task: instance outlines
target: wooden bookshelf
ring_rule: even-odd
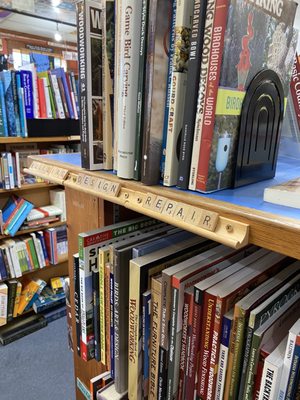
[[[34,277],[34,275],[38,275],[39,278],[43,279],[45,278],[41,278],[41,273],[44,277],[46,273],[48,276],[50,271],[51,271],[51,275],[53,275],[52,272],[55,268],[55,274],[60,275],[57,269],[61,269],[62,266],[63,268],[68,260],[68,256],[67,255],[62,258],[60,262],[56,264],[50,264],[50,265],[43,268],[36,269],[27,271],[23,273],[21,277],[15,278],[11,278],[3,280],[0,280],[0,283],[8,281],[12,279],[16,279],[21,280],[26,276],[30,275],[30,279]],[[64,276],[65,272],[61,274]]]
[[[43,183],[26,184],[19,188],[7,189],[0,189],[0,195],[3,194],[7,195],[9,193],[20,193],[26,191],[32,191],[40,189],[49,188],[49,189],[54,188],[58,186],[57,184],[42,182]]]
[[[59,227],[65,225],[66,225],[66,221],[64,222],[62,222],[58,221],[60,222],[51,223],[48,225],[30,229],[26,230],[17,231],[17,232],[14,236],[6,235],[0,235],[0,240],[2,239],[6,239],[13,238],[19,236],[23,236],[31,233],[34,232],[47,229]]]
[[[35,143],[48,143],[69,142],[76,142],[80,141],[80,137],[79,135],[75,135],[73,136],[65,136],[43,137],[30,137],[26,138],[18,137],[1,137],[0,140],[0,144],[14,144]]]
[[[200,232],[194,227],[185,225],[171,217],[165,217],[161,214],[142,207],[143,201],[147,195],[161,196],[189,207],[198,207],[218,214],[219,221],[228,221],[225,227],[229,230],[220,234],[219,238],[215,236],[214,240],[224,243],[224,237],[234,235],[235,227],[244,226],[246,230],[240,238],[245,237],[240,246],[251,243],[300,259],[300,210],[284,208],[262,202],[263,187],[272,185],[270,181],[264,182],[235,190],[225,191],[210,195],[202,195],[197,193],[159,186],[147,187],[138,182],[119,179],[110,172],[96,172],[83,170],[80,166],[80,158],[77,154],[69,155],[56,155],[55,157],[31,156],[32,161],[68,170],[68,175],[63,183],[66,189],[66,200],[68,227],[69,249],[70,256],[78,251],[78,233],[95,229],[101,226],[110,224],[111,215],[108,209],[112,203],[120,204],[126,208],[158,219],[194,232]],[[85,363],[77,354],[75,347],[74,356],[75,380],[77,376],[88,389],[89,385],[89,379],[104,371],[104,366],[94,360]],[[114,196],[86,187],[76,184],[76,180],[79,175],[86,177],[100,179],[120,185],[118,195]],[[300,166],[296,167],[292,162],[289,166],[284,162],[279,162],[277,173],[274,184],[300,174]],[[69,269],[72,315],[72,327],[74,334],[74,343],[76,343],[74,305],[73,264],[71,256],[69,262]],[[85,400],[84,396],[76,385],[76,400]],[[210,238],[212,236],[208,231],[203,234]],[[30,172],[39,176],[38,170]],[[231,245],[236,245],[236,241],[232,241]]]

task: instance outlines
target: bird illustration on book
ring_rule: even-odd
[[[239,62],[237,66],[238,76],[238,90],[242,90],[241,91],[245,90],[245,87],[250,68],[252,67],[250,56],[249,42],[250,42],[254,35],[252,23],[253,23],[253,14],[251,11],[248,15],[248,17],[247,34],[242,37],[242,50],[240,54],[240,58]]]

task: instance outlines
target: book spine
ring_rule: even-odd
[[[29,119],[33,119],[34,117],[33,93],[33,82],[32,73],[29,71],[21,71],[21,85],[23,89],[24,93],[24,101],[26,118]]]
[[[78,356],[81,356],[80,349],[80,345],[81,339],[80,341],[81,331],[80,310],[80,287],[79,266],[79,260],[78,256],[74,255],[73,256],[73,265],[74,287],[74,305],[75,319],[76,341],[76,347]]]
[[[14,173],[13,161],[12,158],[12,154],[8,152],[7,155],[8,172],[9,178],[9,185],[12,190],[15,186]]]
[[[180,355],[179,378],[178,391],[177,400],[184,400],[185,379],[187,359],[188,347],[188,339],[189,323],[191,307],[193,300],[193,296],[190,294],[185,292],[184,295],[183,318],[181,344]]]
[[[8,296],[7,315],[7,320],[8,322],[12,320],[13,318],[14,305],[16,296],[17,284],[17,282],[15,281],[13,282],[8,282]]]
[[[141,388],[139,384],[139,358],[140,324],[140,272],[138,266],[131,261],[130,262],[130,272],[129,295],[129,320],[128,343],[128,396],[130,400],[140,399],[141,395]]]
[[[111,368],[111,357],[110,350],[111,352],[110,337],[110,267],[109,263],[105,263],[105,275],[104,279],[105,299],[105,324],[106,346],[106,365],[108,370],[112,369]]]
[[[203,310],[203,333],[201,339],[199,358],[198,382],[197,385],[197,396],[202,398],[206,398],[207,394],[208,386],[208,380],[210,357],[212,349],[213,333],[213,324],[215,315],[216,303],[217,299],[213,296],[207,293],[204,293]]]
[[[151,293],[151,328],[150,351],[150,362],[149,385],[149,400],[156,400],[157,396],[158,376],[159,338],[160,336],[160,329],[161,299],[161,290],[162,288],[161,283],[158,279],[152,278]]]
[[[300,78],[300,70],[299,72],[297,66],[298,62],[297,59],[297,55],[295,55],[294,63],[292,71],[292,78],[290,84],[290,89],[292,97],[293,105],[297,119],[298,127],[300,130],[300,94],[297,94],[297,87],[299,86]]]
[[[5,103],[5,99],[3,82],[2,82],[0,78],[0,124],[1,128],[0,129],[0,133],[1,137],[7,137],[8,135],[7,115]]]
[[[167,75],[166,94],[166,98],[164,110],[163,138],[162,139],[162,152],[160,164],[161,175],[162,181],[164,177],[165,166],[166,152],[167,134],[169,113],[170,107],[171,94],[172,82],[172,75],[174,54],[175,38],[176,9],[177,5],[177,0],[172,0],[172,10],[170,30],[170,42],[169,55]]]
[[[195,288],[193,311],[192,331],[191,344],[190,355],[188,360],[186,377],[185,394],[185,400],[193,400],[196,392],[195,378],[198,371],[197,369],[199,357],[200,345],[201,334],[200,327],[202,320],[202,305],[198,299],[201,299],[200,292]]]
[[[42,78],[37,78],[38,95],[39,101],[40,118],[47,118],[47,114],[46,101],[45,94],[44,83]]]
[[[33,308],[36,314],[47,310],[52,309],[60,305],[64,305],[66,302],[66,301],[65,297],[63,297],[52,301],[48,303],[47,302],[42,304],[41,303],[37,304],[35,299],[33,304]]]
[[[165,165],[163,177],[163,184],[166,186],[172,186],[176,185],[178,178],[178,174],[179,158],[177,153],[177,149],[180,142],[183,122],[183,115],[182,111],[184,108],[186,89],[187,79],[188,61],[190,49],[191,22],[192,18],[194,1],[189,0],[184,2],[177,0],[176,12],[175,35],[175,47],[174,51],[176,56],[172,59],[172,78],[170,100],[167,129],[167,135],[165,151]]]
[[[21,126],[21,137],[27,137],[28,135],[27,128],[27,124],[25,112],[24,93],[24,91],[21,85],[21,75],[19,71],[16,75],[17,88],[18,102],[19,111]]]
[[[100,359],[103,365],[106,365],[106,345],[105,324],[105,289],[104,284],[105,280],[104,276],[105,272],[105,256],[104,251],[100,251],[99,254],[99,293],[100,315],[100,339],[101,357]]]
[[[16,318],[17,316],[17,315],[20,299],[22,289],[22,285],[21,282],[17,282],[17,285],[15,299],[13,313],[13,318]]]
[[[220,75],[224,43],[224,39],[226,27],[228,4],[228,0],[216,0],[216,9],[214,19],[214,24],[212,33],[210,59],[208,69],[208,73],[206,93],[204,103],[204,108],[200,147],[200,152],[198,158],[198,165],[196,177],[196,190],[205,190],[208,176],[208,167],[210,156],[215,119],[215,113]]]
[[[258,400],[271,399],[277,399],[276,394],[276,386],[277,388],[276,382],[281,379],[279,374],[281,370],[281,369],[276,366],[265,360],[262,376],[261,383]]]
[[[243,366],[241,372],[241,376],[239,386],[239,399],[241,399],[243,395],[246,383],[247,373],[248,366],[250,358],[250,353],[252,341],[254,330],[252,326],[248,326],[247,328],[245,345],[245,349],[243,355]]]
[[[151,338],[151,292],[149,293],[146,292],[143,296],[142,315],[142,355],[143,363],[142,380],[143,378],[142,387],[142,392],[143,398],[147,398],[149,391],[149,378],[150,362],[149,345]]]
[[[110,363],[111,367],[111,375],[112,379],[115,379],[115,339],[114,330],[115,332],[114,325],[114,277],[113,268],[111,264],[110,267],[110,351],[111,359]]]
[[[209,364],[208,379],[207,392],[206,397],[210,400],[214,399],[216,386],[217,371],[219,359],[220,343],[220,339],[222,331],[222,318],[224,314],[225,310],[224,308],[224,304],[220,298],[217,298],[215,309],[219,310],[218,311],[213,319],[213,327],[211,347],[210,361]]]
[[[295,347],[294,351],[291,365],[291,369],[288,382],[286,394],[286,400],[292,400],[296,398],[297,389],[299,380],[300,366],[300,336],[298,335],[296,339]]]
[[[136,131],[134,161],[134,173],[133,178],[136,180],[140,180],[141,170],[142,136],[143,118],[143,106],[144,90],[145,72],[145,68],[147,45],[146,41],[147,37],[148,24],[149,0],[142,0],[141,21],[140,34],[139,57],[138,83],[137,90],[136,120]]]
[[[18,94],[16,78],[16,71],[11,71],[12,92],[13,94],[13,104],[15,117],[16,129],[16,135],[20,137],[21,135],[21,124],[19,111],[18,106]]]
[[[88,44],[87,36],[89,33],[86,24],[88,18],[85,7],[85,1],[83,0],[77,3],[77,25],[79,64],[79,81],[80,103],[80,126],[81,148],[81,160],[83,168],[89,168],[91,164],[92,160],[90,152],[89,139],[89,132],[90,130],[88,114],[89,114],[88,99],[89,91],[88,93],[87,62],[88,52],[87,48]]]
[[[242,310],[237,310],[237,314],[233,322],[232,337],[230,345],[230,350],[228,364],[228,374],[226,380],[226,384],[225,393],[229,395],[228,399],[232,400],[235,399],[238,394],[238,386],[240,379],[240,375],[242,367],[242,358],[244,347],[245,332],[246,318]]]
[[[4,93],[6,110],[8,127],[8,136],[12,137],[17,136],[16,129],[16,120],[14,111],[13,94],[12,82],[11,71],[1,71],[1,76],[3,80],[4,88]]]
[[[64,119],[66,118],[63,105],[62,98],[60,92],[56,75],[49,73],[50,79],[50,81],[52,84],[54,94],[54,98],[56,102],[57,111],[57,115],[59,119]]]
[[[157,396],[158,400],[161,400],[166,398],[167,383],[168,359],[170,324],[171,300],[171,277],[163,273],[162,276],[162,304],[161,321],[160,334],[159,357],[158,382],[158,389]]]
[[[64,70],[61,70],[61,79],[63,86],[64,91],[69,115],[71,119],[75,119],[71,96],[71,93],[67,77],[66,72],[65,74]],[[96,23],[98,23],[97,21]]]
[[[112,169],[113,132],[113,112],[114,94],[113,90],[114,84],[114,43],[114,29],[115,25],[114,16],[114,12],[115,0],[105,0],[104,20],[103,41],[103,99],[103,146],[104,168],[109,170]]]
[[[160,165],[162,146],[162,142],[164,119],[164,113],[166,90],[169,54],[163,39],[168,34],[172,21],[173,0],[155,0],[150,2],[149,15],[148,42],[146,69],[146,78],[145,85],[146,91],[144,111],[143,143],[142,152],[142,160],[141,179],[144,184],[149,185],[153,185],[158,183],[160,178]],[[167,14],[169,18],[166,18]]]
[[[219,361],[216,390],[215,400],[222,400],[225,388],[226,375],[227,371],[228,359],[229,349],[232,332],[232,320],[223,315],[221,343],[220,346]],[[226,398],[224,395],[224,399]]]
[[[132,179],[134,174],[134,161],[136,130],[136,110],[138,82],[139,54],[136,50],[140,39],[141,17],[141,0],[125,0],[122,7],[121,24],[121,39],[120,43],[121,49],[121,56],[119,60],[120,64],[120,73],[122,85],[119,88],[119,105],[118,109],[120,121],[119,124],[118,150],[118,176],[122,178]]]
[[[259,352],[260,338],[255,335],[255,333],[254,333],[251,347],[250,354],[249,362],[247,372],[246,383],[243,396],[243,400],[252,400],[253,396],[254,388],[254,379],[256,371],[258,355]]]
[[[43,83],[45,96],[46,113],[46,117],[50,119],[51,119],[54,117],[52,113],[51,103],[50,96],[50,88],[48,82],[48,78],[42,77],[44,78],[41,78]]]
[[[80,348],[81,356],[84,361],[90,360],[94,355],[94,338],[93,325],[90,317],[89,316],[89,309],[92,309],[92,297],[90,300],[88,293],[88,287],[91,282],[91,277],[85,274],[84,263],[81,259],[79,262],[80,292],[80,297],[81,319],[81,339]]]
[[[96,268],[92,270],[92,287],[93,309],[93,316],[94,336],[95,358],[96,361],[101,361],[101,354],[100,347],[101,349],[100,338],[100,309],[101,311],[99,296],[99,281],[100,281],[99,277],[100,273],[98,268]]]
[[[207,0],[206,17],[204,33],[203,40],[203,48],[201,61],[201,65],[199,85],[196,114],[194,130],[194,136],[190,168],[189,189],[195,190],[196,186],[196,178],[199,152],[200,148],[202,127],[203,123],[204,110],[205,96],[207,86],[208,78],[208,70],[211,51],[212,38],[214,19],[216,3],[216,0]]]
[[[281,400],[285,399],[286,394],[287,390],[289,375],[291,370],[292,364],[293,354],[295,349],[296,341],[296,334],[292,332],[289,332],[289,334],[286,349],[284,360],[281,377],[280,381],[278,399]]]
[[[177,320],[179,300],[179,292],[178,288],[172,287],[172,293],[171,300],[172,298],[171,314],[170,337],[169,351],[168,370],[167,393],[167,400],[171,400],[174,396],[176,389],[175,385],[176,377],[176,368],[175,364],[176,360],[175,353],[176,355],[176,348],[177,342],[176,338],[177,332]]]
[[[5,283],[1,283],[3,284],[0,284],[0,326],[2,326],[6,324],[7,322],[7,312],[8,294],[8,288],[6,284]]]

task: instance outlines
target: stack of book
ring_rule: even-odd
[[[288,94],[297,40],[297,32],[293,27],[297,3],[287,0],[274,4],[240,0],[207,0],[203,1],[181,0],[123,0],[104,0],[100,2],[82,0],[77,5],[79,72],[79,82],[81,101],[81,116],[82,166],[89,169],[114,169],[120,178],[140,180],[147,185],[157,184],[161,177],[164,185],[206,192],[222,189],[231,186],[234,174],[238,149],[239,125],[243,101],[251,81],[261,70],[268,69],[275,71],[281,80],[285,98]],[[271,148],[272,155],[277,151]]]
[[[25,230],[28,229],[37,228],[41,226],[46,226],[53,222],[57,222],[61,220],[60,218],[63,212],[63,209],[54,205],[47,205],[49,206],[44,206],[33,208],[27,216],[21,229]]]
[[[79,234],[79,254],[74,255],[74,264],[76,339],[76,350],[84,361],[94,358],[102,363],[110,373],[114,385],[100,391],[98,399],[112,398],[107,394],[118,393],[118,399],[125,395],[132,399],[181,399],[187,400],[196,398],[209,399],[255,399],[268,385],[267,380],[269,376],[264,370],[267,358],[280,346],[282,352],[289,347],[281,343],[300,317],[299,270],[300,262],[274,252],[253,246],[240,250],[235,250],[153,220],[142,218],[119,223],[93,231]],[[286,388],[292,386],[291,393],[299,389],[299,363],[295,361],[294,373],[291,366],[288,374],[298,384],[285,380]]]
[[[58,293],[54,293],[50,286],[46,286],[41,293],[35,300],[32,305],[33,310],[36,314],[43,315],[48,322],[52,321],[66,315],[66,296],[64,291]]]
[[[15,71],[5,70],[0,72],[0,137],[15,136],[28,137],[27,124],[27,119],[39,118],[56,119],[78,119],[79,110],[77,80],[74,73],[66,73],[63,68],[57,68],[52,70],[41,72],[37,72],[34,64],[29,64],[21,67],[20,71]]]
[[[3,208],[2,207],[1,214],[2,219],[0,225],[2,234],[14,236],[26,219],[30,212],[33,208],[33,204],[23,198],[15,196],[11,196],[8,200]]]

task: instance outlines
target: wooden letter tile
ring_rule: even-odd
[[[202,228],[210,231],[214,231],[218,222],[218,217],[219,217],[218,213],[213,212],[205,210],[202,210],[202,214],[199,225]]]

